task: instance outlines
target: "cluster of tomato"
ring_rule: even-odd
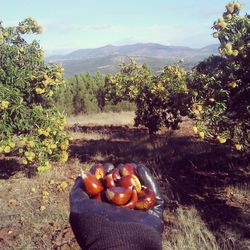
[[[134,209],[147,210],[153,207],[155,203],[156,199],[154,192],[149,188],[141,184],[140,180],[136,173],[135,165],[130,163],[125,163],[127,164],[122,164],[112,170],[113,171],[106,172],[105,167],[101,164],[97,164],[93,166],[89,172],[85,173],[82,172],[82,178],[85,190],[92,199],[96,199],[103,202],[108,202],[125,208]]]

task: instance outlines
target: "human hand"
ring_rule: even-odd
[[[162,215],[164,202],[160,195],[159,189],[157,184],[150,172],[149,169],[141,165],[137,166],[135,165],[136,172],[142,184],[151,189],[156,194],[156,202],[153,208],[146,211],[132,210],[113,205],[105,202],[101,202],[90,198],[84,190],[83,182],[81,177],[77,178],[70,194],[70,223],[80,246],[84,249],[161,249],[161,234],[163,230],[163,222]],[[104,164],[106,171],[109,172],[115,167],[111,164]]]

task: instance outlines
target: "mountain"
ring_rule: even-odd
[[[128,62],[132,57],[139,63],[146,63],[151,67],[153,71],[159,71],[166,65],[176,62],[181,59],[184,59],[184,67],[189,69],[202,60],[213,54],[218,54],[218,45],[210,45],[203,48],[197,49],[181,46],[168,46],[154,43],[138,44],[118,46],[108,45],[103,47],[91,49],[79,49],[65,55],[56,55],[45,58],[49,62],[55,62],[61,64],[65,69],[65,76],[67,77],[79,73],[88,72],[92,73],[99,72],[105,74],[113,74],[119,70],[119,64],[122,62]]]

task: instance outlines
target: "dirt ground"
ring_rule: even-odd
[[[165,249],[250,249],[250,172],[249,155],[231,150],[227,145],[219,145],[212,141],[200,140],[193,135],[190,121],[186,120],[178,131],[163,130],[156,135],[150,136],[146,128],[136,128],[131,125],[78,125],[67,127],[74,139],[70,147],[70,160],[63,166],[55,164],[54,168],[42,175],[38,175],[32,170],[18,165],[15,158],[0,158],[0,249],[79,249],[69,225],[68,220],[69,207],[68,198],[70,189],[81,167],[86,170],[95,162],[111,162],[115,164],[129,162],[142,163],[149,167],[160,184],[162,193],[165,200],[163,245]]]

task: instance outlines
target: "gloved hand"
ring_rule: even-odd
[[[137,174],[142,184],[150,188],[156,194],[156,205],[151,209],[146,211],[132,210],[113,205],[105,202],[101,202],[90,198],[84,190],[83,182],[81,177],[77,177],[77,178],[70,194],[70,224],[77,240],[82,249],[112,249],[116,250],[143,249],[157,250],[162,249],[161,236],[163,229],[163,210],[164,202],[160,195],[158,186],[150,172],[149,169],[141,165],[135,166]],[[115,167],[111,164],[103,164],[107,172],[109,172]]]

